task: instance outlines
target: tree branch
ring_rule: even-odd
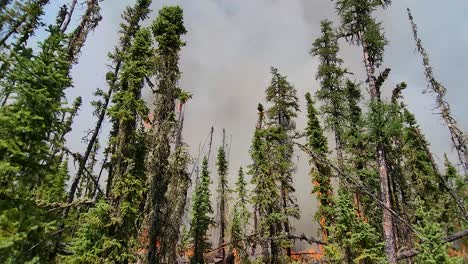
[[[464,237],[468,235],[468,229],[465,229],[465,230],[455,233],[444,238],[442,239],[446,242],[452,242]],[[397,259],[397,260],[401,260],[414,257],[415,256],[420,253],[420,251],[416,249],[414,249],[410,250],[404,251],[398,254]]]

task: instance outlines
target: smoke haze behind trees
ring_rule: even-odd
[[[255,126],[257,102],[264,102],[264,92],[270,81],[269,68],[273,66],[278,68],[297,89],[302,112],[297,121],[298,130],[305,127],[305,103],[303,99],[306,92],[315,93],[319,86],[315,78],[318,60],[308,55],[313,40],[320,35],[320,21],[326,18],[336,18],[333,5],[330,1],[313,1],[299,0],[277,1],[266,0],[258,1],[213,1],[158,1],[151,9],[156,12],[163,5],[180,4],[183,8],[188,33],[184,38],[189,44],[181,50],[181,87],[193,93],[195,97],[187,105],[184,129],[185,139],[191,148],[191,154],[196,157],[199,144],[205,141],[211,125],[215,125],[214,144],[210,161],[215,179],[214,160],[215,149],[221,144],[222,128],[226,128],[228,141],[232,133],[229,182],[233,185],[239,166],[249,164],[248,151]],[[436,77],[448,87],[447,99],[451,104],[453,113],[465,131],[468,127],[468,118],[462,114],[468,111],[465,101],[468,96],[468,91],[463,80],[468,68],[468,55],[465,51],[468,46],[468,3],[462,0],[453,0],[448,4],[433,0],[424,1],[407,0],[394,2],[391,7],[380,16],[390,44],[386,49],[384,67],[391,67],[392,71],[386,85],[392,87],[403,80],[409,85],[404,94],[409,108],[416,116],[440,165],[443,165],[443,153],[447,152],[453,161],[457,158],[452,150],[448,132],[441,119],[435,118],[431,111],[434,107],[432,94],[420,95],[426,86],[420,59],[415,50],[410,27],[405,8],[411,8],[419,27],[419,33],[430,55]],[[87,130],[93,127],[92,109],[89,103],[94,99],[92,94],[98,84],[104,89],[107,55],[117,41],[120,16],[125,6],[131,5],[133,1],[103,1],[102,6],[103,20],[95,32],[89,36],[78,65],[74,66],[72,74],[75,88],[67,90],[67,98],[82,96],[84,104],[67,139],[72,151],[80,152],[84,145],[81,140]],[[307,165],[308,157],[296,151],[298,163],[295,180],[302,217],[295,226],[298,233],[310,231],[311,226],[318,228],[313,218],[316,205],[310,203],[316,198],[310,193],[312,187]],[[356,74],[356,79],[364,80],[361,53],[358,49],[343,45],[340,55],[345,61],[345,66]],[[58,1],[47,8],[51,10],[64,1]],[[149,90],[145,95],[148,102],[152,101]],[[153,12],[148,20],[154,19],[157,13]],[[52,18],[56,13],[46,11]],[[102,135],[110,129],[108,124]]]

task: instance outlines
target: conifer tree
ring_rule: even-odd
[[[205,157],[202,166],[201,179],[199,183],[196,187],[193,200],[191,228],[190,233],[191,233],[194,245],[194,255],[191,260],[191,263],[197,264],[201,264],[205,263],[203,255],[208,246],[207,237],[207,233],[208,229],[213,222],[213,220],[210,215],[213,211],[210,200],[210,192],[209,187],[211,182],[210,178],[210,174],[208,170],[208,162],[207,157]]]
[[[325,118],[325,127],[334,133],[336,154],[340,169],[344,170],[343,143],[343,125],[346,121],[347,117],[346,112],[346,106],[342,99],[345,95],[345,91],[343,83],[343,77],[346,71],[341,67],[342,61],[338,56],[339,48],[338,43],[338,39],[332,27],[332,22],[324,19],[321,23],[322,36],[313,43],[311,54],[318,57],[320,61],[316,77],[320,82],[321,86],[316,95],[318,100],[322,102],[321,112]]]
[[[250,150],[250,155],[253,163],[249,166],[249,174],[253,176],[251,182],[254,186],[252,201],[256,212],[257,225],[255,231],[258,235],[262,248],[263,260],[267,263],[274,263],[278,261],[279,255],[279,241],[275,239],[280,231],[277,226],[281,226],[281,214],[277,214],[281,211],[281,198],[279,189],[277,185],[278,176],[270,172],[271,165],[268,161],[272,154],[270,147],[267,143],[265,128],[263,128],[263,107],[260,103],[258,106],[259,118]]]
[[[34,34],[34,31],[43,25],[42,20],[44,6],[50,1],[43,0],[31,0],[26,2],[16,1],[8,8],[0,14],[0,67],[0,80],[8,76],[8,75],[15,63],[17,57],[31,57],[31,49],[27,47],[29,38]],[[6,104],[12,91],[11,91],[8,86],[2,86],[0,92],[0,100],[2,105]]]
[[[431,158],[426,151],[428,148],[428,143],[420,132],[414,115],[405,108],[404,110],[404,119],[406,126],[403,133],[403,153],[406,158],[405,162],[406,176],[410,181],[410,185],[413,193],[412,194],[413,200],[417,197],[426,203],[424,204],[429,207],[436,206],[437,198],[441,194],[439,188],[439,180],[437,176],[437,172],[432,165]]]
[[[266,101],[272,106],[267,110],[268,120],[268,128],[264,130],[268,146],[271,150],[272,157],[266,161],[271,163],[270,173],[274,174],[278,179],[281,197],[282,216],[278,217],[283,219],[282,223],[286,236],[290,236],[291,230],[289,217],[299,218],[299,209],[293,194],[295,190],[293,186],[293,180],[292,173],[294,169],[294,165],[292,161],[293,149],[293,145],[292,138],[295,132],[295,123],[294,119],[299,111],[298,100],[295,88],[287,81],[286,77],[281,75],[276,68],[271,68],[272,77],[271,84],[266,90]],[[291,245],[285,240],[283,247],[286,247],[287,255],[291,257]]]
[[[101,206],[101,210],[90,211],[82,221],[83,222],[77,232],[77,239],[72,242],[72,248],[75,254],[66,260],[72,263],[91,262],[98,259],[116,263],[123,263],[136,260],[133,252],[137,245],[137,226],[140,208],[144,202],[144,184],[146,179],[144,166],[145,146],[145,136],[141,128],[138,128],[138,120],[146,117],[148,111],[141,97],[141,91],[144,78],[151,74],[152,40],[151,32],[147,29],[141,29],[137,33],[128,51],[123,60],[124,64],[120,78],[121,87],[114,95],[114,104],[109,110],[109,114],[117,121],[119,129],[117,135],[110,140],[110,144],[114,144],[116,151],[112,159],[115,168],[113,184],[110,191],[110,205]],[[110,214],[106,218],[111,222],[104,224],[87,221],[95,221],[96,216],[92,214],[102,214],[105,213]],[[97,238],[91,231],[103,235]],[[108,203],[104,199],[98,203]]]
[[[443,176],[445,181],[446,187],[451,188],[453,194],[443,193],[439,199],[441,201],[440,208],[442,208],[441,213],[441,219],[445,220],[443,224],[444,231],[449,234],[462,230],[466,228],[467,223],[463,217],[460,217],[460,214],[463,214],[463,210],[460,210],[460,207],[465,207],[465,209],[468,204],[467,196],[467,187],[462,176],[458,172],[454,165],[448,159],[447,155],[445,155],[444,160],[445,168],[445,172]],[[467,246],[468,242],[467,239],[464,239],[463,243]],[[459,201],[459,203],[455,204],[454,199]]]
[[[256,185],[262,181],[263,171],[260,165],[264,163],[265,154],[262,151],[263,144],[263,140],[261,132],[263,127],[264,119],[264,110],[263,105],[259,103],[257,107],[258,115],[257,123],[255,129],[254,135],[250,149],[249,153],[252,161],[252,163],[248,168],[248,172],[252,177],[251,182],[254,186],[254,191],[253,189],[254,196],[252,200],[253,206],[253,211],[254,225],[253,229],[255,234],[260,234],[261,232],[259,224],[263,215],[261,212],[261,208],[260,201],[262,200],[256,198],[257,193],[261,192],[264,190],[259,186]],[[256,251],[257,245],[256,241],[254,241],[252,247],[252,254],[255,255]],[[266,251],[267,245],[263,240],[262,242],[262,246],[265,254],[264,255],[266,258]]]
[[[164,263],[175,263],[177,259],[177,243],[182,232],[181,228],[184,212],[186,211],[187,193],[191,182],[189,173],[187,170],[187,166],[191,160],[190,156],[188,152],[188,147],[185,143],[181,142],[170,158],[170,168],[173,180],[168,186],[168,190],[166,194],[166,198],[168,202],[168,206],[163,209],[165,225],[164,225],[161,236],[162,240],[160,249],[161,255],[161,261]]]
[[[87,6],[85,11],[78,26],[71,35],[70,40],[68,44],[68,54],[70,62],[77,62],[77,57],[79,54],[86,41],[88,34],[96,28],[102,19],[102,17],[100,13],[99,0],[87,0],[86,4]],[[61,29],[63,33],[68,25],[66,21]],[[74,11],[70,10],[68,18],[68,22],[69,22]],[[72,5],[76,4],[75,0]],[[72,10],[74,7],[72,6]]]
[[[191,160],[188,150],[188,146],[183,141],[182,132],[184,121],[184,106],[191,97],[189,92],[181,90],[178,97],[179,104],[179,108],[175,142],[174,147],[174,151],[171,155],[169,164],[171,176],[174,180],[169,183],[166,199],[169,203],[163,210],[164,219],[165,223],[162,230],[160,252],[162,263],[174,263],[177,259],[177,244],[182,231],[180,227],[182,224],[183,216],[186,210],[187,194],[191,181],[189,173],[187,169],[188,164]]]
[[[351,201],[352,198],[349,192],[343,186],[339,189],[337,198],[335,200],[335,205],[333,212],[335,216],[334,225],[329,228],[330,232],[329,245],[326,246],[326,254],[329,260],[333,263],[385,263],[385,259],[383,256],[383,244],[380,240],[380,235],[368,222],[364,221],[362,217],[358,217],[358,212],[354,207]]]
[[[0,117],[2,125],[0,129],[0,192],[2,196],[0,223],[2,249],[1,254],[6,262],[14,260],[20,262],[33,260],[38,261],[48,261],[50,250],[44,246],[51,240],[50,234],[55,232],[54,222],[57,216],[55,212],[51,212],[39,207],[35,200],[50,197],[47,192],[65,187],[66,171],[62,163],[50,158],[50,135],[63,130],[63,124],[60,119],[64,95],[64,90],[71,85],[71,80],[68,74],[68,65],[66,61],[65,42],[65,36],[59,32],[57,27],[51,25],[48,30],[49,35],[39,46],[39,53],[26,56],[19,56],[8,78],[1,84],[14,95],[8,103],[0,108]]]
[[[328,165],[318,160],[312,159],[310,162],[313,166],[311,174],[314,187],[312,192],[316,194],[320,205],[316,217],[319,222],[322,229],[322,235],[325,242],[328,238],[329,234],[329,230],[328,230],[333,222],[333,190],[331,184],[331,179],[332,175],[331,170]],[[307,104],[307,118],[308,120],[306,129],[307,143],[307,147],[312,151],[324,159],[326,159],[329,153],[327,141],[317,116],[317,112],[309,92],[305,96]]]
[[[226,156],[225,147],[225,132],[223,128],[223,145],[219,148],[217,160],[216,164],[218,169],[218,186],[219,206],[220,220],[219,225],[220,229],[219,246],[223,246],[222,249],[222,261],[224,262],[226,258],[226,251],[224,245],[226,241],[227,222],[227,218],[228,212],[227,213],[228,203],[227,205],[229,189],[228,184],[228,161]]]
[[[392,2],[389,0],[340,0],[336,2],[337,12],[341,19],[342,34],[350,44],[360,45],[363,50],[364,65],[366,70],[367,78],[371,100],[370,108],[374,121],[378,121],[382,114],[381,95],[380,88],[388,76],[389,70],[385,70],[377,77],[375,71],[380,67],[383,61],[383,54],[384,48],[387,42],[382,32],[381,24],[373,17],[373,12],[380,8],[385,8]],[[391,197],[388,167],[383,139],[383,128],[374,126],[377,138],[375,149],[377,164],[379,175],[381,200],[385,208],[391,208]],[[385,252],[388,262],[392,264],[396,263],[396,251],[394,233],[394,226],[390,210],[382,209],[382,222],[383,238],[385,242]]]
[[[125,22],[121,24],[121,36],[119,41],[119,45],[114,52],[108,56],[114,61],[114,70],[107,73],[106,80],[109,87],[108,91],[105,93],[99,90],[97,93],[103,95],[103,102],[99,102],[99,108],[98,119],[92,133],[91,137],[88,142],[86,149],[79,161],[79,165],[76,173],[72,181],[70,189],[68,193],[67,202],[71,203],[75,197],[75,193],[79,183],[85,171],[86,164],[95,144],[104,121],[113,92],[118,89],[118,78],[122,65],[122,54],[126,54],[133,38],[140,28],[140,22],[146,18],[150,12],[149,7],[151,0],[138,0],[133,7],[127,7],[122,17]],[[66,208],[63,212],[63,218],[67,217],[70,208]],[[108,181],[112,181],[112,176],[110,172]]]
[[[17,38],[20,40],[18,43],[24,44],[30,36],[34,33],[35,29],[39,26],[41,22],[40,18],[43,14],[43,10],[44,6],[48,4],[50,0],[30,0],[25,3],[19,1],[15,1],[14,6],[9,10],[12,12],[2,12],[0,19],[2,25],[0,28],[1,33],[0,38],[0,49],[4,48],[8,45],[7,41],[8,41],[17,34],[21,35]]]
[[[347,155],[347,159],[348,165],[353,172],[356,173],[358,179],[372,190],[376,190],[376,181],[375,172],[369,164],[369,163],[373,162],[374,157],[373,152],[370,148],[368,136],[365,132],[365,120],[360,106],[359,105],[362,96],[359,85],[351,80],[347,80],[345,86],[345,94],[344,98],[347,103],[346,107],[348,111],[347,115],[348,119],[346,123],[346,128],[344,131],[344,148]],[[365,214],[371,215],[375,210],[371,209],[366,211],[364,207],[368,207],[373,206],[371,200],[366,196],[362,195],[362,190],[354,190],[354,203],[359,217],[365,217]],[[371,221],[374,217],[369,217]]]
[[[250,215],[248,208],[248,202],[247,183],[244,177],[244,173],[242,167],[240,167],[236,184],[236,188],[237,198],[233,211],[233,217],[231,223],[230,240],[232,249],[234,249],[238,255],[242,263],[246,262],[248,258],[246,238],[247,238],[247,225],[249,221]]]
[[[450,264],[463,263],[455,258],[448,257],[448,244],[443,239],[443,230],[441,224],[433,220],[440,217],[434,208],[426,207],[422,201],[419,200],[415,202],[419,205],[416,214],[418,218],[416,228],[420,235],[420,240],[417,246],[419,252],[414,259],[416,263],[429,263],[433,264],[444,263]]]
[[[152,30],[158,44],[156,52],[157,59],[155,72],[158,90],[156,91],[155,102],[154,121],[149,135],[148,154],[146,167],[147,171],[149,189],[145,205],[145,221],[142,228],[142,233],[147,232],[149,236],[149,244],[141,246],[148,248],[147,261],[151,263],[160,263],[160,257],[157,245],[161,242],[162,226],[165,217],[162,210],[167,204],[165,197],[169,185],[173,179],[170,173],[169,164],[171,136],[175,127],[175,101],[178,97],[181,91],[178,85],[180,74],[178,63],[180,50],[185,44],[181,39],[182,35],[186,33],[183,21],[183,10],[178,6],[164,7],[158,12],[160,13],[152,25]]]

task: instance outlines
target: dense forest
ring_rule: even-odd
[[[82,97],[68,98],[65,91],[74,88],[71,71],[78,64],[88,38],[102,21],[101,0],[72,0],[55,12],[56,20],[50,24],[43,19],[49,0],[2,0],[0,6],[0,263],[361,263],[468,263],[468,214],[467,210],[468,138],[452,113],[445,94],[450,90],[437,79],[411,11],[407,10],[407,29],[414,38],[414,49],[420,57],[427,83],[425,94],[434,100],[434,119],[444,124],[454,155],[445,156],[444,165],[437,161],[429,143],[403,95],[405,89],[412,89],[403,80],[395,85],[387,83],[392,70],[385,67],[384,52],[388,44],[379,15],[391,5],[391,0],[334,0],[336,18],[320,22],[321,32],[310,45],[310,56],[319,62],[317,69],[310,69],[320,85],[303,96],[279,69],[271,66],[269,83],[256,109],[250,111],[257,119],[252,128],[249,163],[237,168],[230,168],[230,139],[223,128],[211,127],[205,144],[206,150],[193,153],[184,139],[192,136],[184,131],[186,104],[197,99],[197,94],[180,88],[181,71],[179,65],[187,32],[183,9],[178,6],[165,6],[158,10],[150,10],[151,0],[130,1],[121,18],[118,42],[109,54],[106,87],[95,90],[93,125],[84,137],[86,147],[79,152],[71,151],[67,140],[83,102]],[[296,154],[308,157],[310,189],[316,199],[305,206],[317,208],[314,219],[320,228],[297,233],[294,222],[302,216],[296,197],[303,195],[295,190]],[[361,80],[344,66],[343,46],[352,46],[360,50],[360,64],[367,77]],[[307,121],[306,129],[298,129],[295,122],[302,114]],[[143,89],[150,90],[152,103],[148,103],[142,95]],[[222,132],[222,142],[212,142],[215,131]],[[110,125],[110,135],[101,132],[106,124]],[[298,249],[298,243],[307,244],[307,250]]]

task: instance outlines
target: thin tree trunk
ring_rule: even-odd
[[[67,203],[71,203],[74,198],[76,190],[80,181],[86,165],[88,159],[99,134],[101,128],[106,115],[107,109],[113,90],[114,83],[110,85],[106,96],[100,113],[98,117],[98,120],[95,127],[91,138],[88,143],[85,153],[79,161],[79,167],[72,182],[70,189],[68,193]],[[116,77],[120,69],[121,62],[119,61],[116,66],[114,73]],[[64,219],[68,216],[69,208],[66,208],[63,212],[62,217]]]
[[[60,33],[65,33],[65,32],[67,29],[73,15],[75,9],[76,3],[77,5],[77,0],[73,0],[70,6],[70,10],[67,12],[67,16],[60,30],[62,32]]]
[[[225,195],[226,189],[225,191],[225,187],[222,182],[220,185],[221,189],[220,206],[220,234],[219,245],[223,245],[225,243],[225,239],[226,219],[226,211],[225,213],[226,206]],[[226,257],[226,252],[225,247],[222,247],[222,263],[225,263]],[[225,155],[225,130],[223,127],[223,131],[222,148]],[[226,177],[226,175],[223,176]]]
[[[376,150],[377,158],[378,170],[380,181],[381,200],[384,206],[391,209],[391,196],[389,186],[389,178],[385,152],[383,145],[379,143]],[[394,237],[394,227],[391,213],[387,210],[382,210],[383,239],[385,243],[385,253],[389,264],[396,264],[396,247]],[[363,42],[363,56],[369,85],[371,100],[375,102],[380,100],[380,90],[376,84],[376,79],[374,75],[375,71],[374,65],[370,62],[368,50],[366,44]]]
[[[425,74],[426,78],[429,83],[429,87],[432,92],[436,94],[436,108],[441,111],[441,114],[450,132],[452,143],[457,152],[458,157],[464,171],[464,175],[468,175],[468,150],[467,137],[463,131],[458,126],[457,122],[451,113],[450,106],[445,100],[446,88],[439,82],[434,77],[428,54],[422,45],[422,40],[418,37],[417,26],[414,21],[409,7],[407,10],[409,19],[411,24],[414,38],[416,42],[417,51],[421,54],[423,61],[423,65],[425,68]]]

